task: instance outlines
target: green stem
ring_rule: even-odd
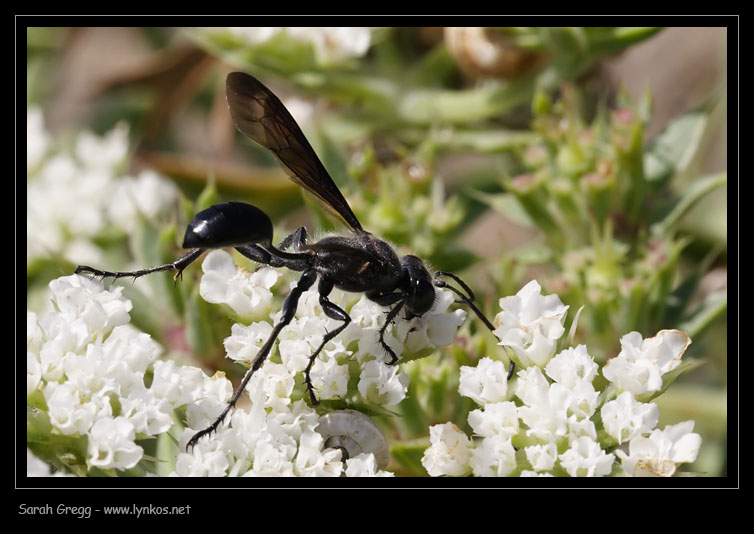
[[[681,198],[678,203],[664,219],[653,226],[652,231],[653,235],[663,236],[668,234],[671,229],[675,226],[684,215],[704,197],[713,190],[727,184],[727,171],[719,174],[711,175],[701,178],[693,183]]]

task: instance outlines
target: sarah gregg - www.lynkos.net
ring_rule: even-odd
[[[36,516],[53,516],[51,515],[74,517],[85,519],[92,517],[92,513],[107,515],[130,515],[138,517],[147,516],[185,515],[190,513],[191,505],[174,506],[138,505],[134,504],[126,505],[91,507],[93,506],[77,506],[62,504],[55,506],[49,504],[33,506],[21,503],[18,510],[19,515]]]

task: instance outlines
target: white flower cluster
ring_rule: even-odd
[[[50,135],[45,131],[41,111],[31,108],[27,113],[27,260],[59,254],[73,263],[97,263],[102,261],[101,250],[91,242],[91,238],[101,233],[111,224],[129,232],[137,225],[139,213],[149,218],[165,211],[177,202],[178,192],[174,184],[151,171],[143,171],[136,177],[121,176],[121,170],[128,154],[128,127],[122,124],[100,137],[88,132],[83,132],[77,136],[71,153],[55,150]]]
[[[216,432],[199,440],[191,452],[181,452],[177,459],[174,476],[342,476],[392,476],[392,473],[378,470],[373,454],[363,454],[341,462],[341,450],[325,447],[323,438],[316,430],[320,419],[317,413],[302,400],[291,401],[289,397],[294,383],[281,364],[267,363],[250,379],[247,389],[251,398],[251,408],[247,411],[240,409],[234,410]],[[179,444],[180,450],[185,451],[189,439],[197,432],[209,426],[220,413],[222,406],[215,410],[195,410],[187,413],[189,427],[185,429]]]
[[[135,466],[143,456],[143,450],[134,440],[163,433],[171,427],[175,407],[194,403],[200,399],[221,408],[232,392],[232,384],[224,379],[211,380],[199,369],[179,366],[169,361],[156,361],[162,348],[146,334],[140,332],[129,324],[131,303],[121,295],[122,287],[104,290],[102,284],[83,276],[74,275],[53,280],[49,285],[55,311],[40,317],[27,310],[27,398],[41,392],[49,421],[55,432],[67,436],[87,436],[87,467],[127,469]],[[144,375],[151,368],[154,374],[150,387],[145,386]]]
[[[232,27],[223,29],[241,38],[250,44],[257,45],[269,41],[278,35],[283,34],[295,41],[312,44],[317,62],[324,64],[340,62],[350,58],[356,58],[365,55],[371,45],[371,29],[364,27]],[[210,31],[215,32],[219,29],[211,27]]]
[[[182,476],[329,476],[392,476],[377,468],[373,454],[362,454],[342,462],[340,451],[323,447],[323,439],[315,430],[320,421],[317,413],[301,398],[302,392],[294,393],[296,377],[304,372],[310,356],[320,345],[325,334],[343,324],[326,316],[319,304],[319,292],[314,288],[301,295],[295,319],[280,333],[277,347],[251,379],[246,389],[251,398],[251,410],[236,409],[210,438],[201,438],[192,452],[179,455],[175,474]],[[387,365],[389,358],[378,341],[378,333],[385,321],[386,309],[361,296],[354,304],[355,295],[334,290],[330,300],[348,311],[353,321],[342,333],[325,346],[312,368],[311,375],[315,392],[319,399],[347,398],[357,394],[366,402],[392,407],[405,398],[409,378],[396,366]],[[233,266],[231,256],[225,251],[214,251],[204,260],[200,294],[206,301],[228,304],[241,316],[242,309],[236,303],[253,295],[259,296],[259,306],[268,309],[269,288],[275,280],[269,269],[262,268],[253,275],[242,274]],[[395,328],[386,332],[385,341],[397,354],[418,352],[449,344],[466,315],[463,310],[447,311],[455,297],[448,291],[441,291],[432,310],[423,316],[409,321],[397,317]],[[250,325],[234,324],[224,344],[229,358],[245,362],[253,361],[282,313],[274,310],[269,321],[253,321]],[[188,416],[189,427],[180,442],[183,448],[194,433],[207,427],[220,414],[219,410]],[[355,383],[355,391],[349,391],[349,383]]]
[[[186,406],[186,427],[180,444],[182,452],[191,436],[210,425],[224,409],[234,389],[221,374],[209,378],[199,369],[157,360],[162,348],[149,337],[129,325],[131,302],[123,297],[121,286],[104,291],[103,284],[84,276],[73,275],[50,282],[53,311],[41,317],[27,311],[27,396],[30,404],[44,411],[53,429],[50,444],[59,435],[87,439],[86,468],[130,469],[144,457],[137,440],[169,431],[175,408]],[[361,454],[342,462],[340,450],[325,447],[317,428],[320,416],[301,399],[305,394],[300,387],[294,392],[296,375],[303,372],[313,351],[319,346],[324,334],[340,324],[323,314],[316,289],[302,294],[295,320],[281,332],[276,357],[268,359],[247,385],[253,401],[250,411],[234,410],[213,436],[201,439],[191,453],[180,452],[173,475],[188,476],[242,475],[357,476],[391,476],[378,468],[373,454]],[[349,307],[353,323],[324,348],[312,370],[313,385],[320,399],[360,396],[366,402],[392,407],[405,397],[409,379],[397,366],[386,365],[388,357],[378,342],[378,333],[385,319],[385,309],[363,298],[348,306],[353,295],[336,291],[330,296],[343,307]],[[236,270],[228,253],[216,250],[206,258],[200,293],[207,301],[227,304],[241,317],[250,312],[245,299],[264,309],[269,309],[270,289],[280,275],[266,267],[249,276]],[[398,317],[396,326],[386,332],[386,341],[399,354],[411,349],[419,352],[452,342],[453,334],[465,318],[465,311],[447,312],[454,295],[440,291],[433,311],[408,321]],[[274,312],[268,321],[255,322],[248,326],[235,324],[225,344],[229,357],[241,361],[252,361],[281,312]],[[149,388],[145,384],[145,374],[153,374]]]
[[[644,340],[638,332],[629,333],[621,338],[621,350],[617,357],[610,360],[603,369],[604,376],[622,390],[631,392],[635,396],[656,392],[662,388],[662,375],[677,368],[681,363],[681,358],[691,341],[684,332],[676,330],[666,330],[660,335]]]
[[[387,364],[389,358],[379,341],[378,333],[384,323],[386,310],[363,296],[350,307],[351,324],[326,345],[312,367],[311,376],[316,395],[321,399],[345,398],[348,393],[348,384],[354,371],[358,372],[357,391],[365,401],[385,406],[394,406],[405,398],[409,378],[396,366]],[[280,333],[277,349],[282,365],[266,361],[267,374],[277,374],[281,396],[275,403],[289,404],[295,376],[304,372],[310,357],[319,346],[326,332],[332,331],[343,323],[326,316],[319,304],[319,293],[313,288],[301,295],[295,319]],[[278,276],[273,269],[262,268],[252,275],[238,273],[228,252],[218,250],[209,254],[204,261],[200,295],[209,302],[229,304],[240,316],[250,310],[245,307],[244,299],[256,299],[258,308],[269,309],[270,288]],[[408,322],[398,316],[394,329],[386,330],[385,341],[397,354],[406,353],[412,354],[450,344],[458,328],[464,321],[466,312],[462,310],[448,311],[454,296],[448,291],[439,291],[433,310]],[[234,324],[225,343],[228,358],[249,363],[267,339],[282,312],[274,310],[269,321],[257,321],[248,325]],[[353,295],[335,290],[329,297],[340,307],[346,309]],[[353,358],[359,363],[356,370],[350,363]]]
[[[677,366],[690,341],[682,331],[662,330],[654,338],[644,339],[634,331],[620,339],[623,350],[603,367],[602,375],[613,384],[609,387],[616,395],[612,400],[593,386],[600,368],[583,345],[564,349],[555,356],[557,339],[565,332],[562,325],[566,309],[555,295],[542,296],[540,286],[532,281],[515,296],[499,300],[503,310],[495,319],[500,344],[512,350],[520,362],[528,362],[528,366],[518,371],[515,380],[508,382],[504,363],[483,357],[475,368],[461,367],[459,393],[473,399],[481,408],[470,412],[468,420],[476,439],[469,438],[451,422],[430,427],[430,446],[425,452],[422,462],[429,475],[524,476],[604,476],[612,473],[619,457],[624,474],[671,476],[678,464],[694,461],[701,445],[701,437],[693,432],[693,420],[660,430],[655,428],[659,415],[657,405],[636,400],[636,394],[658,391],[662,385],[662,375]]]
[[[183,452],[189,437],[212,423],[225,407],[233,392],[233,385],[220,373],[208,378],[200,369],[157,359],[162,348],[147,335],[129,325],[131,302],[121,295],[122,287],[104,290],[102,284],[83,276],[74,275],[53,280],[49,285],[55,311],[38,318],[34,312],[27,311],[27,397],[31,405],[45,411],[53,432],[45,441],[46,446],[54,442],[56,435],[85,438],[87,443],[86,468],[127,469],[134,467],[143,457],[143,450],[135,441],[164,433],[173,425],[173,413],[176,408],[186,406],[186,424],[180,446]],[[363,453],[342,463],[340,450],[325,448],[322,436],[315,431],[320,421],[317,413],[301,400],[291,401],[293,378],[283,365],[269,362],[253,377],[248,387],[253,396],[251,411],[237,410],[229,417],[231,424],[220,428],[218,433],[200,441],[190,454],[180,452],[173,476],[288,476],[393,476],[377,468],[373,454]],[[49,467],[30,452],[27,459],[29,476],[50,476]],[[151,370],[152,378],[149,388],[145,386],[145,374]]]
[[[280,271],[265,266],[252,273],[236,267],[229,253],[219,249],[211,252],[207,255],[202,265],[203,274],[200,284],[200,296],[207,302],[218,304],[227,304],[241,319],[257,319],[268,313],[272,297],[270,289],[277,281],[280,276]]]
[[[551,358],[555,351],[557,341],[564,332],[563,321],[568,309],[556,295],[541,296],[541,286],[535,281],[531,281],[514,296],[500,298],[499,303],[502,311],[495,317],[494,324],[496,328],[493,334],[501,340],[499,344],[512,349],[520,366],[525,367],[534,364],[541,367]]]

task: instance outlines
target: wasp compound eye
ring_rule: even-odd
[[[420,258],[412,255],[407,255],[402,258],[402,265],[407,281],[407,285],[406,306],[411,316],[420,316],[430,310],[434,302],[435,296],[434,284],[431,275]]]

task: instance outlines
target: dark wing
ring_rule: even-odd
[[[258,80],[245,73],[235,72],[228,75],[226,81],[226,96],[231,115],[238,129],[250,138],[273,152],[283,168],[292,180],[311,193],[332,213],[340,217],[354,230],[362,232],[362,227],[345,199],[322,164],[308,141],[291,115],[278,98]]]
[[[306,249],[315,251],[319,254],[323,254],[336,259],[342,264],[348,265],[348,268],[357,271],[363,270],[370,263],[378,262],[379,258],[373,253],[356,246],[345,237],[333,237],[329,238],[324,238],[318,242],[306,245]]]

